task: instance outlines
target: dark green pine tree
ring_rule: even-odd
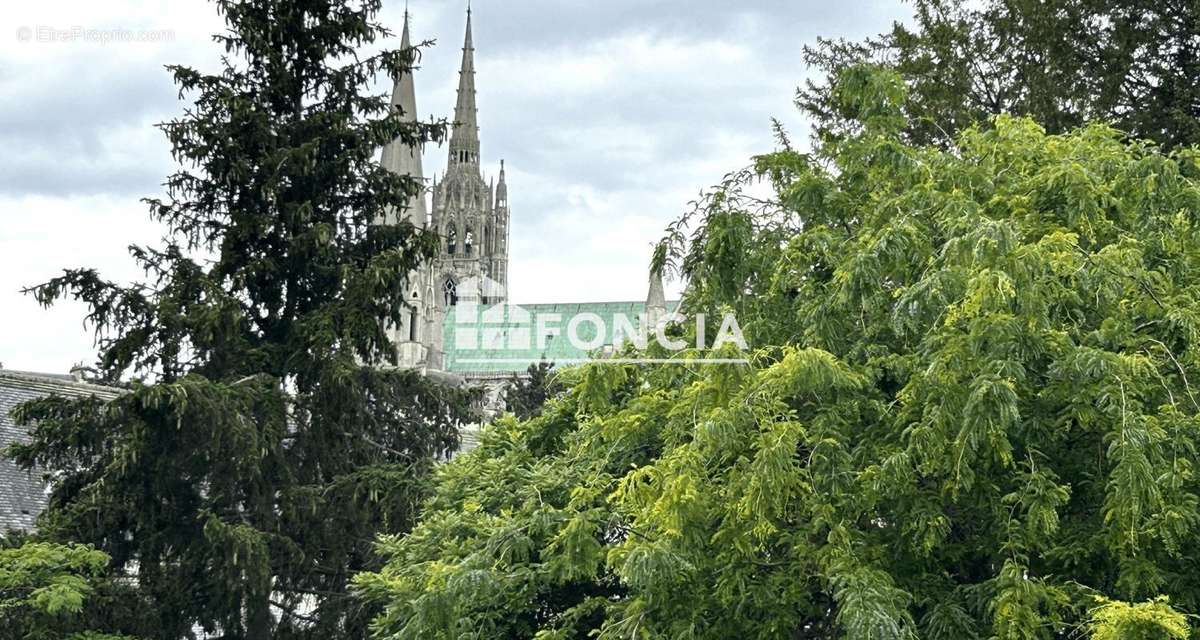
[[[1168,148],[1200,144],[1200,6],[1193,0],[915,0],[913,17],[884,34],[863,41],[823,40],[805,50],[805,59],[824,76],[799,91],[796,102],[814,121],[818,136],[846,137],[854,134],[850,103],[830,89],[841,71],[865,61],[886,63],[903,76],[909,90],[907,139],[920,144],[951,145],[956,133],[999,112],[1028,115],[1052,133],[1061,133],[1092,120],[1106,121],[1137,138],[1152,140]]]
[[[528,366],[525,379],[514,374],[504,389],[504,398],[508,410],[521,420],[526,420],[541,414],[542,408],[546,401],[562,390],[562,385],[553,375],[553,363],[540,362]]]
[[[97,334],[100,370],[107,381],[134,378],[127,394],[107,405],[54,398],[28,404],[18,413],[32,428],[32,442],[11,452],[23,465],[43,468],[57,480],[40,527],[42,538],[89,543],[111,556],[116,569],[136,574],[143,619],[121,625],[146,638],[186,638],[195,624],[229,638],[361,638],[372,613],[348,595],[349,576],[377,565],[372,546],[378,534],[408,530],[436,459],[457,447],[457,425],[471,416],[473,396],[387,365],[396,358],[382,324],[401,320],[405,275],[436,249],[436,238],[406,223],[384,227],[373,223],[417,195],[421,184],[378,167],[373,155],[397,136],[412,144],[443,139],[445,123],[406,124],[369,86],[378,74],[397,74],[413,66],[416,48],[359,57],[359,50],[391,34],[375,21],[380,0],[216,0],[228,28],[214,39],[225,51],[217,74],[170,66],[181,95],[193,101],[180,118],[162,125],[181,168],[166,180],[166,197],[145,201],[169,231],[161,248],[130,248],[148,279],[132,287],[104,280],[93,269],[75,269],[30,290],[44,306],[67,297],[85,302]]]

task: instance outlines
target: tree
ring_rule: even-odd
[[[514,414],[518,419],[525,420],[540,414],[542,407],[546,401],[561,390],[561,386],[552,374],[553,363],[539,362],[528,367],[525,379],[514,374],[504,390],[504,399],[508,410]]]
[[[1052,136],[1031,120],[1005,116],[961,133],[951,148],[906,144],[903,79],[878,68],[854,67],[835,89],[858,134],[826,141],[809,155],[785,148],[757,158],[754,170],[733,175],[668,232],[671,260],[689,283],[683,310],[735,312],[753,352],[686,352],[689,358],[745,356],[750,365],[665,366],[594,363],[562,372],[565,390],[531,421],[502,420],[483,432],[480,447],[440,469],[436,493],[411,534],[382,539],[387,565],[356,578],[365,595],[386,608],[377,621],[380,637],[659,638],[1055,638],[1080,630],[1105,638],[1134,629],[1151,637],[1178,637],[1183,612],[1200,609],[1200,487],[1195,474],[1200,419],[1200,153],[1184,149],[1169,155],[1100,124]],[[775,197],[764,200],[755,184],[769,179]]]
[[[824,79],[809,82],[798,94],[798,104],[816,120],[818,135],[842,135],[850,121],[830,91],[832,79],[843,69],[865,61],[885,62],[903,76],[910,89],[908,135],[913,142],[950,145],[956,133],[999,112],[1029,115],[1052,133],[1061,133],[1092,120],[1104,120],[1135,137],[1153,140],[1169,148],[1200,143],[1200,13],[1192,0],[990,0],[981,3],[958,0],[915,0],[911,24],[897,23],[890,32],[859,43],[825,39],[806,49],[806,62],[824,74]]]
[[[1092,619],[1089,624],[1092,640],[1185,640],[1192,635],[1186,617],[1171,608],[1165,596],[1153,600],[1132,605],[1126,603],[1101,600],[1101,604],[1092,613]]]
[[[405,276],[437,249],[436,237],[409,224],[373,224],[400,209],[423,188],[415,178],[392,174],[372,161],[378,147],[398,137],[413,144],[444,138],[444,123],[406,123],[383,96],[364,92],[378,72],[394,75],[413,66],[416,49],[360,56],[358,50],[389,33],[375,21],[379,0],[216,0],[229,29],[213,38],[226,52],[216,74],[169,66],[181,93],[194,101],[181,117],[161,126],[181,167],[166,180],[166,197],[146,200],[153,217],[165,224],[168,236],[162,248],[131,247],[132,255],[148,274],[148,281],[127,287],[104,279],[92,269],[74,269],[30,291],[46,306],[65,296],[85,302],[98,337],[99,369],[108,381],[136,375],[126,394],[108,403],[47,398],[20,407],[19,418],[32,427],[32,443],[13,448],[18,462],[45,470],[56,482],[39,530],[46,540],[85,542],[110,555],[117,570],[136,573],[143,614],[158,639],[190,637],[194,624],[228,638],[361,637],[371,613],[347,596],[348,579],[377,561],[370,544],[377,533],[403,531],[412,523],[434,462],[457,447],[457,424],[470,418],[471,392],[442,387],[412,372],[399,370],[384,325],[401,319]]]
[[[28,640],[134,640],[130,637],[102,633],[92,630],[89,617],[94,617],[97,606],[92,602],[98,597],[103,603],[119,588],[105,579],[109,558],[104,554],[89,547],[30,542],[23,545],[0,549],[0,627],[18,635],[6,636]]]

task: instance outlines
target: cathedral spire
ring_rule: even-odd
[[[422,149],[397,138],[385,146],[382,153],[381,163],[383,167],[399,175],[408,175],[420,180],[424,179],[421,156]],[[415,88],[412,70],[407,69],[395,78],[391,99],[392,107],[401,111],[401,120],[406,123],[413,123],[417,122],[416,109]],[[418,227],[424,226],[427,213],[423,195],[410,203],[408,210],[400,218],[408,218]],[[408,13],[406,8],[400,50],[408,52],[411,48]]]
[[[472,32],[472,12],[468,4],[466,28],[453,129],[449,146],[450,164],[465,163],[479,164],[479,135],[477,117],[475,78],[474,51]]]
[[[505,162],[501,158],[500,165],[499,179],[495,193],[497,206],[506,207],[508,198],[507,193]]]
[[[665,315],[666,305],[661,268],[652,265],[649,276],[649,287],[645,305],[648,324],[651,327],[656,326],[660,319]]]

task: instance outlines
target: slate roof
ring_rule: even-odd
[[[13,442],[28,442],[26,429],[15,424],[10,413],[16,406],[26,401],[50,395],[73,397],[95,396],[109,400],[122,392],[118,389],[77,381],[73,376],[35,373],[0,369],[0,452]],[[46,486],[38,471],[28,472],[21,469],[9,458],[0,455],[0,531],[8,529],[32,530],[36,516],[44,508],[47,499]]]
[[[468,377],[490,377],[525,372],[531,364],[543,361],[560,365],[576,364],[589,359],[589,351],[578,347],[567,337],[567,324],[572,317],[585,313],[594,314],[602,321],[604,334],[598,341],[604,346],[613,346],[617,336],[617,317],[622,316],[636,328],[646,309],[646,302],[565,303],[508,305],[489,307],[460,304],[449,309],[443,325],[444,370]],[[557,328],[558,334],[539,342],[537,334],[538,316],[553,320],[553,314],[560,318],[546,324]],[[597,324],[589,321],[578,324],[577,335],[584,343],[597,339]],[[678,301],[667,301],[665,310],[672,311],[678,306]]]

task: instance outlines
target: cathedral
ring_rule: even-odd
[[[411,203],[407,211],[399,212],[390,223],[407,220],[419,228],[432,228],[442,240],[437,258],[409,277],[409,313],[402,324],[391,332],[402,366],[444,371],[443,329],[448,311],[457,304],[460,295],[466,298],[477,296],[482,304],[505,303],[508,265],[509,215],[506,180],[502,160],[498,181],[486,182],[482,174],[476,93],[471,14],[468,10],[458,89],[446,170],[441,180],[430,183],[431,206],[427,206],[425,194]],[[398,139],[385,147],[380,161],[386,169],[423,180],[422,151]],[[407,121],[416,121],[416,100],[414,79],[411,71],[395,79],[391,101]],[[406,11],[401,48],[411,47],[408,16]],[[487,291],[465,290],[464,284],[488,282]]]
[[[408,310],[402,323],[389,330],[397,351],[399,365],[483,387],[487,392],[487,407],[492,415],[503,408],[502,389],[515,375],[522,376],[530,365],[542,362],[563,364],[586,361],[590,352],[553,335],[539,336],[527,345],[464,346],[462,336],[469,332],[505,337],[530,330],[529,319],[535,316],[569,316],[583,314],[600,318],[600,335],[594,336],[596,344],[612,345],[617,339],[612,332],[617,317],[662,313],[667,308],[660,277],[652,273],[646,301],[541,304],[514,306],[507,297],[511,218],[503,159],[496,180],[485,180],[482,170],[476,88],[475,51],[472,32],[472,14],[468,9],[446,170],[442,178],[426,181],[422,166],[422,150],[397,139],[383,148],[381,159],[383,167],[398,174],[416,177],[427,183],[427,191],[404,211],[394,212],[384,224],[409,220],[415,227],[433,229],[441,239],[438,255],[408,277]],[[407,120],[416,122],[416,90],[412,72],[395,77],[391,101]],[[408,15],[406,11],[400,47],[411,47]],[[499,318],[491,311],[479,315],[478,309],[504,310]]]

